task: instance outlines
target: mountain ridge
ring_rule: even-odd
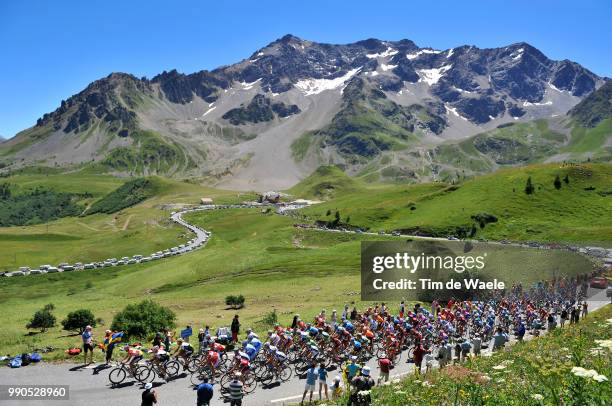
[[[132,165],[122,165],[120,172],[159,173],[159,169],[143,158],[142,131],[156,133],[153,156],[173,155],[162,168],[170,176],[201,177],[224,186],[240,188],[265,183],[257,178],[270,179],[270,186],[289,187],[322,163],[342,164],[353,174],[357,174],[373,161],[389,155],[394,160],[406,160],[448,140],[462,140],[504,124],[562,116],[606,81],[571,60],[553,61],[528,43],[520,42],[503,47],[482,49],[468,45],[442,50],[418,47],[412,40],[385,41],[372,38],[348,44],[327,44],[304,40],[288,34],[253,52],[249,57],[234,64],[187,74],[166,70],[150,79],[116,72],[90,83],[84,90],[61,102],[57,109],[42,116],[35,125],[2,144],[0,161],[12,168],[36,164],[56,166],[71,166],[108,160],[109,155],[138,155],[140,160]],[[312,149],[303,151],[301,160],[294,157],[292,144],[306,136],[313,138]],[[416,178],[431,176],[431,171],[424,170]],[[277,174],[286,171],[285,179]]]

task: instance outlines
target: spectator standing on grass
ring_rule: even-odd
[[[83,347],[84,357],[84,363],[88,365],[93,363],[93,337],[92,328],[89,324],[85,329],[82,334]],[[87,357],[88,351],[90,354],[90,363],[87,362]]]
[[[106,346],[105,353],[105,360],[107,365],[109,365],[112,360],[112,356],[115,345],[115,343],[112,339],[112,334],[114,333],[110,330],[106,330],[105,335],[104,342],[108,342],[108,345]]]
[[[233,319],[231,324],[232,342],[236,343],[237,341],[238,343],[238,336],[240,328],[239,316],[240,315],[236,314]]]
[[[152,406],[157,403],[158,399],[157,396],[157,392],[152,387],[152,383],[146,383],[144,387],[144,391],[142,393],[141,397],[142,399],[141,406]]]
[[[342,319],[343,321],[348,319],[348,315],[349,311],[348,312],[349,307],[348,304],[345,304],[344,309],[342,315]]]
[[[563,328],[565,324],[568,317],[568,312],[566,308],[564,307],[561,312],[560,320],[560,324],[561,328]]]
[[[479,356],[481,352],[482,344],[482,340],[480,334],[478,334],[473,338],[472,342],[473,346],[473,352],[475,356]]]
[[[525,323],[522,321],[521,321],[517,330],[517,338],[519,342],[522,342],[524,338],[526,331]]]
[[[340,396],[342,392],[341,383],[341,378],[338,374],[334,379],[334,380],[331,387],[332,395],[333,400],[337,400]]]
[[[472,348],[472,344],[469,339],[466,339],[461,342],[461,360],[462,362],[466,361],[469,356],[470,353]]]
[[[209,406],[214,394],[213,385],[208,382],[208,378],[204,377],[203,381],[197,388],[197,406]]]
[[[583,317],[587,316],[588,312],[588,305],[586,301],[583,301],[582,306],[582,317]]]
[[[243,383],[239,380],[242,375],[240,372],[236,372],[233,379],[230,383],[229,388],[230,406],[242,406],[243,390]]]

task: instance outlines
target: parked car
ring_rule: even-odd
[[[46,273],[46,271],[41,269],[34,269],[30,271],[30,274],[34,275],[37,274],[42,274]]]
[[[47,273],[53,273],[62,272],[62,270],[56,267],[51,266],[46,269]]]
[[[604,289],[608,287],[608,282],[607,278],[603,277],[595,277],[591,279],[590,283],[590,287],[593,288],[600,289]]]

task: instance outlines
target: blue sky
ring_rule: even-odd
[[[493,0],[483,1],[359,1],[320,1],[316,0],[286,1],[164,1],[74,1],[0,1],[0,135],[8,137],[34,124],[38,117],[55,109],[62,100],[83,89],[90,82],[117,70],[150,77],[162,71],[174,68],[187,73],[233,63],[248,56],[257,49],[289,32],[305,39],[333,43],[346,43],[372,37],[391,40],[409,38],[419,45],[443,49],[465,44],[494,47],[521,41],[529,42],[554,59],[572,59],[600,75],[612,77],[612,36],[609,19],[612,14],[612,1]]]

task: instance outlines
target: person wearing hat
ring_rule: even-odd
[[[361,370],[361,374],[355,377],[351,380],[351,392],[347,406],[359,404],[370,404],[371,399],[370,399],[369,395],[364,399],[358,403],[359,393],[363,391],[369,391],[375,384],[373,380],[370,375],[370,369],[368,366],[364,366]]]
[[[143,391],[141,396],[142,398],[141,406],[152,406],[157,403],[157,393],[154,388],[153,390],[152,383],[146,383],[144,387],[144,391]]]
[[[93,363],[93,339],[92,326],[87,325],[84,330],[82,334],[83,347],[84,359],[84,363],[87,365]],[[90,354],[90,363],[87,362],[87,357],[88,351]]]
[[[229,390],[230,406],[242,406],[243,390],[243,384],[240,379],[241,379],[242,375],[240,372],[235,372],[233,380],[229,383]]]
[[[332,395],[333,400],[337,400],[340,396],[342,392],[341,384],[341,378],[338,374],[334,379],[331,387]]]
[[[197,388],[197,406],[209,406],[214,394],[213,389],[213,384],[208,382],[208,377],[204,377],[202,382]]]
[[[105,351],[106,357],[105,355],[106,364],[109,365],[112,359],[112,356],[115,344],[112,340],[112,331],[110,330],[106,330],[105,332],[104,343],[108,342],[108,344],[105,349]]]

